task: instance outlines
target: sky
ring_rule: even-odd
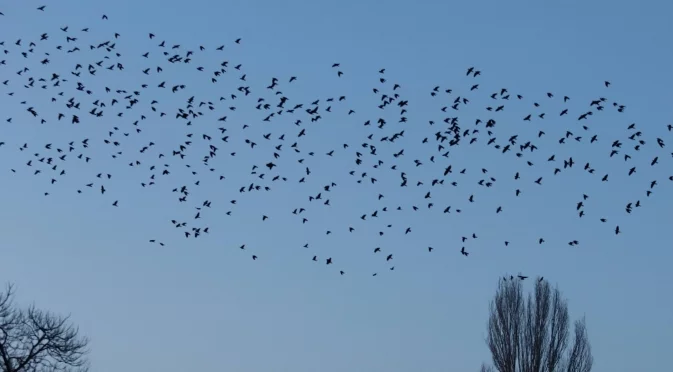
[[[41,3],[30,1],[4,2],[0,7],[0,38],[10,52],[0,73],[11,85],[0,86],[1,98],[0,198],[0,281],[16,284],[17,301],[69,315],[90,340],[93,371],[146,370],[315,371],[470,371],[491,360],[485,340],[489,302],[502,275],[544,276],[568,298],[572,319],[586,316],[597,371],[661,370],[669,365],[673,313],[670,215],[673,136],[665,130],[673,120],[670,112],[673,51],[669,46],[673,5],[660,1],[413,1],[231,1],[121,0],[103,3],[68,0]],[[48,31],[52,63],[46,67],[32,61],[31,74],[61,71],[62,77],[83,82],[97,94],[77,97],[87,108],[104,87],[134,91],[142,81],[150,85],[147,94],[167,116],[161,120],[148,111],[142,134],[122,138],[124,155],[114,160],[102,140],[113,126],[130,133],[134,116],[115,117],[111,106],[100,121],[82,110],[80,126],[54,120],[64,103],[46,104],[54,90],[24,89],[16,73],[24,62],[13,43],[20,38],[27,43]],[[381,153],[402,148],[410,184],[452,163],[459,186],[399,188],[399,172],[367,171],[380,177],[378,184],[356,183],[361,171],[341,146],[348,141],[351,151],[369,152],[360,146],[369,133],[384,133],[362,123],[383,116],[371,88],[378,87],[381,67],[388,84],[400,83],[399,95],[409,101],[406,127],[396,122],[396,108],[387,114],[390,131],[406,128],[398,145],[378,144]],[[461,145],[431,165],[429,145],[447,114],[439,110],[459,94],[471,99],[458,113],[465,126],[488,114],[489,94],[505,88],[525,100],[508,102],[496,129],[502,142],[515,133],[541,144],[532,166],[483,146]],[[136,152],[150,141],[167,154],[190,133],[202,148],[201,133],[212,133],[222,123],[207,119],[189,129],[172,115],[191,96],[218,104],[216,115],[227,115],[231,144],[223,145],[212,165],[227,179],[220,181],[198,164],[199,152],[193,151],[197,179],[172,156],[160,161]],[[241,85],[240,75],[245,72],[254,97],[272,95],[264,88],[275,76],[291,104],[346,95],[321,122],[301,124],[308,132],[298,155],[289,148],[300,128],[286,118],[260,124],[264,115],[242,98],[218,102]],[[120,36],[116,43],[126,71],[100,71],[95,81],[69,75],[74,64],[98,62],[105,52],[85,50],[61,58],[54,48],[66,38],[58,28],[67,25],[84,46]],[[252,163],[263,167],[272,152],[248,149],[240,140],[247,137],[262,145],[267,132],[286,135],[283,156],[307,159],[303,165],[281,159],[277,171],[289,181],[269,183],[273,192],[238,193],[238,188],[260,180],[250,173]],[[53,185],[24,165],[49,142],[61,147],[91,137],[88,165],[70,155],[66,176]],[[568,131],[582,135],[575,117],[599,96],[626,105],[624,114],[609,108],[587,121],[599,143],[561,146],[556,141]],[[202,213],[211,233],[185,240],[169,220],[191,221],[195,205],[178,201],[171,188],[189,184],[194,203],[211,199],[213,207]],[[191,51],[206,46],[190,65],[171,65],[156,58],[161,40]],[[147,168],[127,166],[135,158],[146,164],[171,163],[171,180],[146,189]],[[606,156],[617,138],[641,165],[631,178],[622,158]],[[291,211],[322,190],[333,206],[311,205],[304,225]],[[196,66],[217,67],[222,60],[231,61],[228,73],[215,85]],[[634,122],[648,143],[636,155],[624,130]],[[112,174],[105,197],[85,187],[100,172]],[[549,171],[572,155],[577,168],[554,177]],[[176,95],[153,88],[163,80],[187,86]],[[611,177],[607,184],[580,169],[586,162]],[[386,206],[390,209],[383,218],[360,221],[359,216]],[[24,99],[49,121],[43,126],[25,111]],[[580,220],[573,206],[587,193],[586,216]],[[431,89],[454,89],[451,98],[431,98]],[[546,110],[546,120],[521,121],[525,115]],[[498,179],[489,190],[475,183],[486,176]],[[573,115],[559,119],[564,94]],[[376,246],[395,257],[390,263],[372,251]],[[623,211],[626,202],[642,201],[630,216]],[[306,165],[312,168],[311,182],[299,183]],[[652,196],[643,194],[653,178],[660,181]],[[464,75],[470,65],[483,72],[477,79]],[[161,64],[164,76],[140,71]],[[512,175],[519,170],[526,184],[515,185]],[[657,136],[668,142],[662,151],[654,144]],[[650,168],[649,161],[660,153],[660,165]],[[431,189],[433,210],[422,196]],[[454,213],[441,214],[443,206],[452,204]],[[554,152],[557,159],[553,167],[545,160]],[[467,258],[458,253],[463,245],[471,253]],[[333,62],[345,75],[337,78]],[[337,183],[328,194],[322,186]],[[619,225],[623,233],[615,237],[614,226]],[[544,175],[542,187],[532,181]],[[479,238],[460,241],[474,232]],[[230,68],[241,62],[242,73]],[[462,180],[455,172],[468,169]],[[548,134],[536,140],[538,129]],[[46,3],[45,13],[34,9]],[[425,165],[413,168],[415,158]],[[166,245],[148,244],[150,238]]]

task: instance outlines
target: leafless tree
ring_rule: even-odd
[[[88,371],[88,362],[86,358],[88,339],[78,336],[78,329],[69,324],[69,317],[56,316],[49,312],[38,309],[32,305],[26,309],[17,308],[13,302],[13,287],[10,283],[4,293],[0,291],[0,372],[81,372]]]
[[[487,365],[482,363],[480,370],[480,372],[495,372],[494,368],[491,366],[487,366]]]
[[[569,348],[569,319],[567,301],[563,298],[559,289],[550,287],[549,283],[541,278],[535,281],[535,292],[524,298],[521,279],[512,277],[500,280],[498,288],[490,307],[486,342],[491,352],[493,367],[482,365],[481,372],[493,371],[493,368],[499,372],[591,372],[593,360],[584,317],[575,322],[575,336]]]

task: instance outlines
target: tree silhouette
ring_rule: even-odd
[[[26,309],[17,308],[13,302],[13,286],[9,284],[5,292],[0,292],[0,372],[79,372],[88,371],[88,362],[86,358],[88,339],[78,336],[78,329],[68,323],[69,317],[56,316],[49,312],[38,309],[32,305]]]
[[[552,289],[547,281],[540,278],[536,280],[534,293],[524,298],[522,287],[523,280],[515,277],[501,279],[494,297],[490,304],[490,311],[487,329],[488,335],[486,341],[492,355],[493,367],[482,364],[480,372],[591,372],[593,360],[584,317],[575,322],[574,339],[569,348],[569,319],[567,301],[562,296],[558,288]]]

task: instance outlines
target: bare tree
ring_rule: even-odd
[[[567,301],[563,298],[559,289],[550,287],[549,283],[541,278],[536,281],[534,294],[530,294],[524,299],[521,278],[501,279],[493,300],[490,304],[490,312],[487,329],[487,344],[491,352],[494,369],[500,372],[591,372],[593,359],[584,318],[575,322],[575,336],[569,348],[569,319]],[[481,372],[493,371],[491,367],[482,364]]]
[[[13,287],[10,283],[5,292],[0,292],[0,372],[79,372],[88,371],[88,362],[86,358],[88,339],[78,336],[78,329],[68,323],[69,317],[57,316],[39,309],[32,305],[26,309],[15,307],[13,301]]]
[[[487,366],[486,364],[482,363],[480,370],[480,372],[495,372],[494,368],[491,366]]]

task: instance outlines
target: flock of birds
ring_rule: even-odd
[[[642,167],[654,167],[673,154],[666,152],[665,138],[657,137],[650,143],[636,124],[626,125],[626,133],[604,140],[590,127],[600,113],[611,109],[622,114],[627,106],[598,95],[580,109],[570,107],[571,98],[548,93],[537,102],[505,88],[485,93],[488,101],[480,117],[471,122],[458,119],[460,110],[473,104],[481,93],[479,68],[469,66],[464,73],[469,82],[464,92],[440,86],[429,88],[428,97],[441,103],[440,118],[428,122],[426,127],[410,123],[408,116],[411,105],[399,84],[389,82],[385,69],[380,69],[372,93],[377,99],[380,116],[368,118],[360,117],[345,95],[297,101],[282,92],[299,77],[271,78],[266,86],[252,87],[241,64],[221,58],[200,64],[201,59],[235,48],[243,39],[234,39],[230,45],[184,47],[170,43],[149,32],[146,36],[151,48],[129,60],[118,51],[124,37],[117,32],[92,44],[79,40],[91,35],[89,28],[76,29],[64,25],[58,30],[42,33],[35,38],[0,41],[0,90],[3,108],[18,103],[24,108],[22,117],[6,117],[7,126],[16,122],[49,125],[98,126],[102,139],[77,138],[63,143],[19,143],[16,150],[29,158],[10,172],[29,172],[50,186],[64,181],[68,168],[99,160],[106,152],[116,161],[144,172],[138,187],[151,188],[167,183],[177,202],[192,205],[194,213],[169,220],[183,238],[195,239],[211,231],[203,221],[213,203],[212,198],[192,200],[202,182],[237,182],[237,192],[229,198],[226,215],[234,215],[245,198],[272,191],[280,183],[311,184],[314,191],[286,213],[300,224],[310,224],[310,212],[318,208],[329,208],[333,193],[344,182],[354,182],[381,203],[377,210],[351,212],[356,222],[344,229],[352,233],[357,225],[371,222],[395,211],[436,210],[443,214],[459,213],[477,200],[476,191],[454,205],[435,206],[433,197],[447,187],[456,187],[467,174],[479,174],[473,189],[496,187],[498,181],[487,168],[471,169],[460,167],[451,155],[470,145],[485,145],[481,151],[493,151],[520,163],[521,169],[510,176],[515,184],[511,195],[518,198],[526,187],[542,187],[546,178],[577,168],[607,183],[611,176],[584,161],[554,153],[551,145],[598,145],[606,142],[605,157],[621,160],[626,175],[635,176]],[[312,126],[337,113],[356,123],[370,134],[321,152],[310,151]],[[576,123],[560,137],[547,142],[546,131],[529,124],[527,133],[505,133],[511,124],[500,116],[507,106],[516,103],[531,104],[530,112],[516,121],[539,122],[551,116]],[[237,82],[230,93],[208,99],[189,89],[187,81],[163,81],[162,74],[166,68],[195,70],[211,84],[221,84],[229,76]],[[345,180],[314,185],[312,174],[325,160],[310,159],[339,157],[347,157],[353,162]],[[168,152],[159,150],[162,138],[151,140],[142,137],[148,127],[173,120],[188,131]],[[100,170],[72,190],[80,194],[95,192],[109,198],[114,171]],[[248,180],[233,180],[217,166],[218,157],[244,164],[252,152],[266,160],[249,164]],[[402,206],[382,204],[394,198],[376,190],[379,182],[398,183],[395,192],[418,195],[418,205]],[[608,225],[611,221],[597,214],[585,217],[588,195],[583,194],[573,207],[579,218],[592,218]],[[402,144],[409,133],[430,130],[418,146],[406,152]],[[132,74],[136,85],[121,89],[108,88],[118,80],[115,74]],[[244,125],[231,118],[246,103],[255,109]],[[51,71],[52,62],[73,57],[78,58],[68,71]],[[58,114],[45,115],[38,97],[46,93]],[[660,153],[649,160],[634,156],[645,146],[655,146]],[[643,180],[643,195],[648,198],[662,179]],[[371,249],[393,268],[394,255],[377,246]],[[468,258],[465,241],[478,238],[476,233],[467,233],[456,253]],[[330,265],[338,263],[331,257],[311,254],[311,260]],[[555,100],[562,105],[558,112],[547,111],[543,100]],[[347,75],[339,62],[330,65],[336,79]],[[159,101],[182,99],[182,107],[165,107]],[[626,214],[642,205],[639,199],[626,203]],[[188,168],[188,177],[175,177],[177,166]],[[123,205],[123,201],[113,196],[108,203],[115,208]],[[377,233],[381,237],[393,225],[385,222]],[[401,234],[412,234],[412,225],[400,227]],[[11,146],[0,138],[0,153]],[[259,215],[260,225],[272,217],[268,214]],[[134,137],[143,144],[137,148],[129,145]],[[611,224],[615,235],[622,233],[619,224]],[[164,246],[164,240],[153,238],[149,242]],[[666,125],[662,133],[672,133],[673,125]],[[537,162],[539,152],[545,152],[542,165]],[[500,214],[505,208],[499,204],[492,211]],[[248,153],[231,151],[237,144]],[[577,239],[570,239],[569,246],[580,244]],[[13,62],[22,67],[10,71]],[[605,81],[602,88],[610,89],[610,82]],[[260,253],[249,254],[255,261]],[[128,69],[141,63],[146,67]],[[49,11],[45,5],[36,11]],[[546,243],[543,236],[536,243]]]

